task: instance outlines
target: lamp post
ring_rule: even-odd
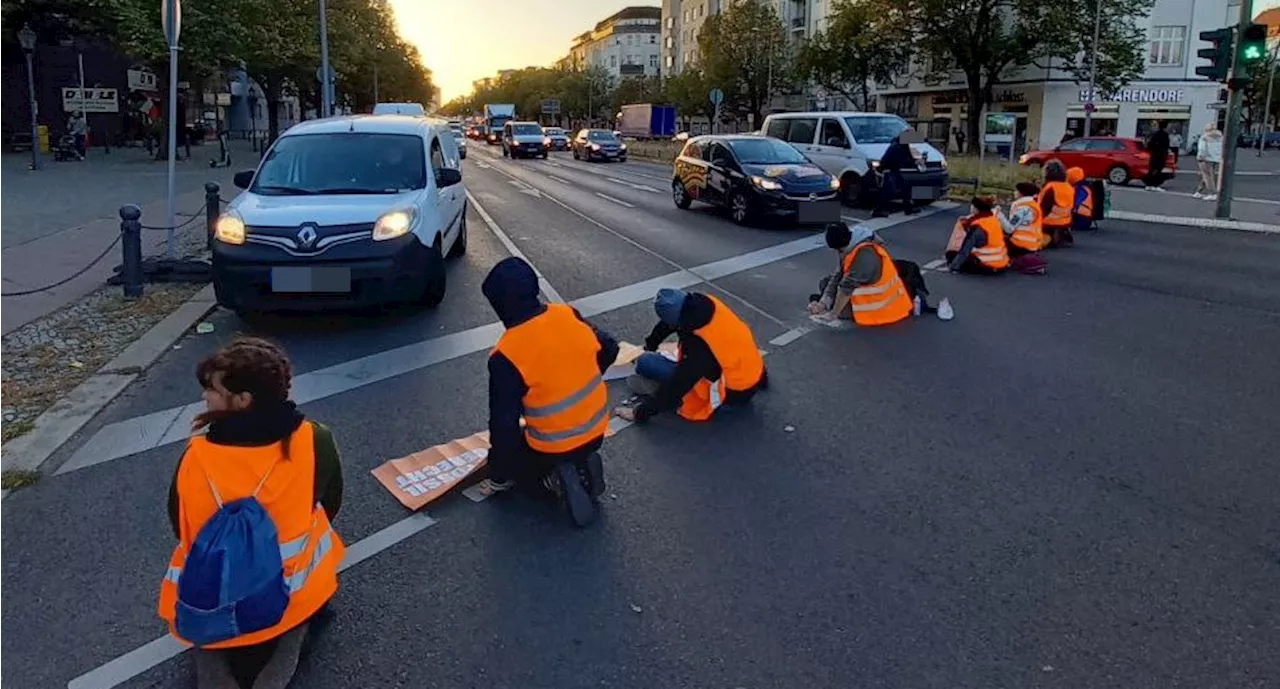
[[[1091,126],[1093,113],[1096,107],[1094,103],[1095,99],[1096,79],[1098,55],[1098,47],[1100,36],[1102,0],[1095,0],[1095,22],[1090,62],[1090,67],[1088,91],[1088,99],[1085,105],[1085,119],[1083,136],[1087,137],[1092,136]]]
[[[331,68],[329,58],[327,31],[326,0],[319,0],[319,25],[321,56],[321,73],[322,109],[321,116],[325,118],[332,116],[333,101]]]
[[[26,23],[17,34],[26,60],[30,116],[32,161],[30,166],[33,171],[41,169],[39,154],[38,125],[37,123],[38,109],[35,92],[33,64],[33,54],[36,44],[37,34]]]

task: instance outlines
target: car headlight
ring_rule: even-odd
[[[758,187],[765,190],[773,191],[781,189],[782,185],[773,179],[757,176],[753,176],[751,179],[753,184]]]
[[[946,157],[941,160],[940,168],[945,170],[949,168],[948,163]]]
[[[396,238],[407,234],[413,227],[417,217],[416,211],[409,209],[388,212],[379,217],[375,224],[372,235],[373,240],[382,241]]]
[[[1026,165],[1028,160],[1028,154],[1024,154],[1019,157],[1018,161],[1020,165]],[[945,160],[943,167],[946,168]]]
[[[601,145],[593,143],[592,145],[591,143],[591,149],[594,151],[599,151],[601,147],[599,146]]]
[[[245,226],[241,218],[233,213],[229,212],[220,216],[215,223],[215,238],[224,243],[234,245],[244,244],[246,237]]]
[[[625,144],[621,144],[620,146],[620,150],[624,151],[627,150],[627,145]]]
[[[548,147],[552,144],[552,140],[548,137],[544,137],[543,142],[544,146],[548,146]]]
[[[840,189],[841,184],[839,178],[832,177],[830,182],[830,186],[832,190],[836,190]]]
[[[870,167],[873,169],[878,169],[881,165],[880,161],[872,160],[874,161],[870,161]]]

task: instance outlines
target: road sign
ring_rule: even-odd
[[[323,74],[323,67],[317,67],[316,76],[317,81],[324,83],[325,81]],[[333,83],[336,79],[336,71],[330,66],[329,73],[329,78],[328,83]]]
[[[724,94],[722,90],[718,88],[712,88],[709,93],[709,97],[710,101],[713,105],[718,107],[724,101]]]
[[[556,115],[560,114],[560,101],[557,99],[547,99],[542,101],[541,110],[542,114],[551,115]]]
[[[178,45],[181,26],[181,13],[180,0],[161,0],[162,20],[163,31],[166,38],[167,44],[171,48]]]
[[[81,89],[74,87],[63,87],[62,92],[62,98],[64,111],[69,112],[102,113],[118,113],[118,105],[117,88],[84,88],[84,97],[81,96]]]
[[[1096,111],[1096,105],[1092,102],[1088,102],[1084,104],[1084,109],[1086,113],[1092,113]]]

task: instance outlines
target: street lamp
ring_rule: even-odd
[[[1091,129],[1094,110],[1096,109],[1095,99],[1098,53],[1100,35],[1102,0],[1095,0],[1095,21],[1092,46],[1090,56],[1090,66],[1088,92],[1088,98],[1085,104],[1085,119],[1083,136],[1088,137],[1093,135]]]
[[[37,115],[38,106],[36,100],[32,57],[36,44],[37,36],[27,23],[22,28],[17,34],[25,57],[27,70],[31,136],[31,149],[32,153],[31,170],[40,170]]]

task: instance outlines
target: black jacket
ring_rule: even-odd
[[[681,310],[679,325],[675,328],[659,320],[644,343],[646,351],[656,351],[661,343],[673,334],[677,335],[682,355],[671,378],[663,383],[654,397],[643,400],[635,409],[636,420],[642,422],[660,412],[678,408],[686,394],[701,380],[715,381],[721,377],[723,369],[709,346],[695,331],[707,325],[712,319],[716,306],[706,295],[690,291]],[[767,387],[767,369],[757,384],[746,391],[727,390],[725,404],[741,404],[751,399],[757,390]]]
[[[504,354],[494,351],[488,359],[489,395],[490,462],[500,465],[531,451],[527,446],[519,422],[523,412],[523,398],[528,388],[517,368]],[[513,328],[545,312],[547,306],[538,300],[537,276],[524,264],[504,261],[495,268],[482,284],[482,291],[488,299],[506,328]],[[597,363],[602,374],[614,363],[618,353],[618,343],[612,336],[587,322],[575,311],[579,319],[591,326],[601,347],[597,355]],[[597,440],[573,451],[598,449],[600,444]]]
[[[905,169],[916,169],[917,165],[915,158],[909,146],[895,140],[886,150],[880,161],[880,170],[885,173],[892,172],[900,172]]]

